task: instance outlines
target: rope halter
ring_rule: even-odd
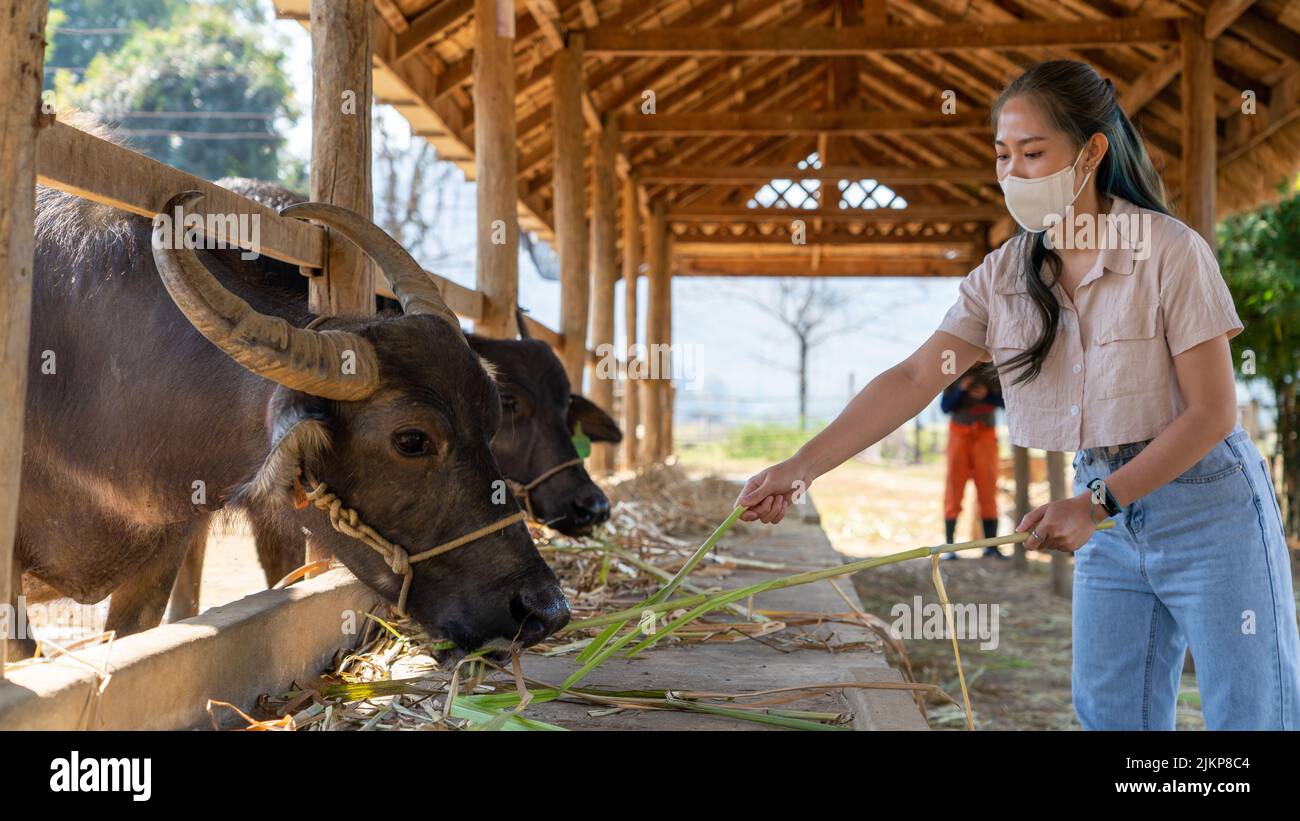
[[[529,519],[535,522],[540,522],[533,509],[530,492],[544,482],[560,472],[571,467],[580,466],[583,462],[583,458],[579,456],[559,464],[547,470],[529,482],[525,484],[506,478],[505,483],[513,495],[519,500]]]
[[[392,572],[403,577],[396,609],[400,616],[407,617],[406,604],[413,577],[413,564],[441,555],[503,529],[524,519],[524,511],[518,511],[474,531],[413,555],[401,546],[386,539],[362,520],[356,510],[346,507],[341,499],[304,467],[299,467],[299,475],[311,489],[303,491],[295,477],[296,491],[303,492],[297,507],[313,506],[327,513],[331,525],[335,530],[360,542],[380,554]]]

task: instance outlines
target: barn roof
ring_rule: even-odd
[[[583,45],[583,110],[591,146],[598,131],[616,126],[621,134],[619,174],[632,174],[650,202],[667,203],[676,275],[745,273],[959,275],[1011,231],[992,169],[987,111],[1003,85],[1027,66],[1056,56],[1086,60],[1113,81],[1176,199],[1181,150],[1180,17],[1214,37],[1214,106],[1217,117],[1217,212],[1222,215],[1274,198],[1279,181],[1300,171],[1300,1],[1062,0],[1047,5],[1011,0],[523,0],[514,7],[519,210],[522,225],[549,238],[553,227],[552,61],[566,42]],[[473,0],[374,0],[375,100],[394,105],[420,134],[473,177]],[[310,0],[274,0],[279,15],[307,21]],[[804,218],[805,244],[791,242],[791,218]]]

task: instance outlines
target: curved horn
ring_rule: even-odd
[[[464,342],[459,321],[444,301],[436,285],[416,260],[395,240],[371,221],[347,209],[321,202],[305,202],[287,206],[279,212],[282,216],[316,220],[327,225],[353,242],[381,268],[406,315],[428,314],[437,316],[448,322]]]
[[[515,313],[518,335],[521,340],[529,340],[532,338],[525,322],[525,311],[516,305]]]
[[[368,398],[379,386],[379,367],[373,347],[365,338],[351,332],[303,330],[293,326],[282,318],[259,313],[240,297],[226,289],[185,244],[174,242],[174,237],[181,236],[184,223],[183,211],[203,198],[201,191],[186,191],[171,198],[153,223],[152,254],[161,279],[175,304],[199,332],[243,367],[289,388],[325,398],[350,401]],[[350,374],[343,369],[349,350],[355,358],[355,370]]]

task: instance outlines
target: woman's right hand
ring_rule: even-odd
[[[801,501],[802,494],[807,492],[811,479],[807,470],[792,458],[758,472],[748,480],[737,500],[737,504],[749,508],[741,516],[742,521],[758,520],[768,524],[775,524],[781,521],[791,504]]]

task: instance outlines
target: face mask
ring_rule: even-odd
[[[1013,217],[1027,232],[1036,233],[1046,230],[1049,217],[1063,217],[1067,208],[1077,199],[1078,193],[1074,191],[1075,166],[1085,150],[1086,144],[1080,151],[1073,163],[1057,172],[1040,178],[1024,178],[1009,175],[999,181],[1004,194],[1006,206]],[[1085,176],[1079,191],[1087,184],[1091,170]]]

